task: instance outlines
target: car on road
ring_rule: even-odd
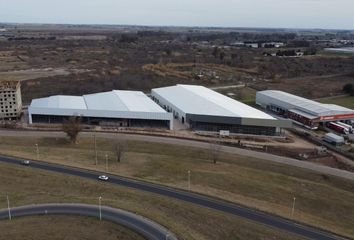
[[[97,178],[100,180],[104,181],[108,181],[109,177],[104,175],[101,175]]]
[[[23,165],[30,165],[30,161],[28,160],[24,160],[20,163]]]

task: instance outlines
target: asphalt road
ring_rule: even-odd
[[[139,233],[149,240],[177,240],[174,234],[170,232],[160,225],[150,220],[129,212],[105,206],[101,206],[101,215],[103,220],[107,220],[131,229],[132,230]],[[10,210],[12,218],[41,215],[79,215],[99,218],[100,213],[98,205],[76,204],[42,204],[40,205],[34,205],[12,208]],[[9,217],[7,208],[3,210],[0,210],[0,219],[8,219]]]
[[[118,185],[134,189],[148,192],[180,200],[200,206],[230,214],[268,226],[299,235],[307,239],[328,240],[332,240],[345,239],[330,233],[315,228],[303,225],[278,217],[266,213],[230,203],[193,193],[144,182],[137,181],[116,176],[110,176],[109,183]],[[61,166],[62,165],[44,163],[32,161],[28,167],[66,174],[91,179],[97,180],[97,178],[100,173],[91,171]],[[16,159],[5,157],[0,157],[0,162],[21,165],[21,159]]]

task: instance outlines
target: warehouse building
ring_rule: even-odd
[[[167,112],[154,102],[142,92],[134,91],[124,91],[115,90],[111,91],[81,96],[54,96],[32,100],[31,104],[28,109],[29,115],[29,123],[60,123],[72,116],[80,116],[84,124],[96,125],[114,127],[138,127],[165,128],[172,129],[173,125],[173,119],[172,114]]]
[[[0,119],[15,119],[19,117],[20,117],[21,112],[22,108],[21,87],[21,85],[19,81],[0,81]]]
[[[178,119],[182,123],[195,130],[202,131],[228,131],[231,133],[257,135],[281,135],[281,128],[287,128],[291,127],[291,122],[287,120],[278,120],[267,114],[235,100],[216,92],[202,86],[188,85],[177,85],[173,86],[153,89],[151,94],[153,100],[161,106],[167,111],[172,113],[175,119]]]
[[[279,115],[290,119],[299,124],[312,129],[317,129],[320,124],[325,122],[354,119],[354,110],[332,104],[325,104],[314,101],[290,94],[282,91],[272,90],[267,90],[265,91],[261,91],[256,93],[256,103],[260,106]]]

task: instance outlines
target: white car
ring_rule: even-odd
[[[98,178],[99,180],[106,181],[110,178],[109,177],[104,175],[100,175]]]
[[[24,160],[20,163],[23,165],[30,165],[30,161],[28,160]]]

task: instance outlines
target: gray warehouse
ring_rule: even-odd
[[[279,120],[261,111],[202,86],[192,85],[178,85],[174,86],[153,89],[151,94],[153,100],[167,111],[173,113],[174,118],[177,119],[192,129],[200,131],[210,131],[217,132],[223,130],[229,131],[230,133],[256,135],[276,136],[281,134],[281,128],[290,128],[293,124],[287,120]]]

